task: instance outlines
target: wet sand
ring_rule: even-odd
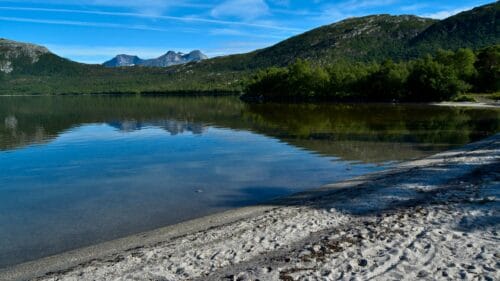
[[[432,279],[454,280],[459,279],[500,280],[499,198],[500,190],[500,134],[484,140],[419,160],[400,164],[394,169],[333,184],[254,207],[242,208],[168,227],[23,264],[0,272],[0,280],[257,280],[401,280]]]

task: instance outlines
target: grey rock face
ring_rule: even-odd
[[[111,67],[136,66],[135,65],[154,67],[165,67],[173,65],[184,64],[190,62],[194,62],[203,60],[209,58],[199,50],[195,50],[187,54],[184,54],[180,52],[169,51],[165,54],[157,58],[151,59],[142,59],[136,56],[126,55],[119,55],[103,64],[104,66]]]
[[[103,65],[106,66],[110,67],[123,66],[130,66],[139,65],[142,61],[139,57],[122,54],[120,54],[111,60],[104,63]]]
[[[14,61],[21,58],[27,60],[32,63],[36,63],[39,59],[41,55],[51,52],[47,48],[33,44],[23,43],[18,42],[10,40],[0,38],[0,72],[9,73],[13,71],[14,67]]]

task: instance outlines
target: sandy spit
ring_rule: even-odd
[[[239,209],[74,251],[28,263],[0,272],[0,280],[287,280],[500,280],[500,202],[500,134],[482,141],[416,161],[404,163],[392,170],[373,174],[325,186],[316,190],[302,193],[261,206]]]
[[[483,108],[500,108],[500,102],[496,102],[492,101],[493,102],[446,102],[430,103],[430,105],[440,106],[451,107],[462,107]]]

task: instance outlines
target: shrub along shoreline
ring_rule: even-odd
[[[460,95],[470,91],[487,93],[500,91],[500,44],[485,48],[475,52],[470,49],[461,49],[454,51],[439,50],[435,56],[428,55],[422,58],[403,62],[395,62],[388,60],[382,63],[350,63],[346,62],[323,66],[314,65],[305,60],[299,60],[287,67],[273,67],[258,71],[248,82],[242,99],[246,101],[337,101],[422,102],[449,101]]]

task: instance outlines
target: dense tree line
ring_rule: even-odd
[[[276,100],[349,100],[372,101],[438,101],[449,100],[464,92],[491,92],[500,91],[500,45],[495,45],[475,52],[469,49],[460,49],[454,52],[441,50],[434,56],[428,55],[420,59],[402,62],[395,62],[388,60],[382,63],[337,63],[327,66],[314,65],[305,60],[298,60],[287,67],[272,67],[259,72],[248,82],[243,99]]]
[[[37,63],[32,63],[21,57],[12,62],[15,66],[14,71],[8,74],[0,71],[0,95],[25,94],[153,94],[196,95],[200,93],[207,95],[215,95],[231,93],[235,95],[242,92],[242,76],[248,76],[247,72],[236,73],[230,72],[215,73],[211,72],[191,69],[192,64],[177,66],[169,68],[137,67],[109,68],[98,65],[89,65],[72,62],[58,57],[52,54],[42,55]]]

